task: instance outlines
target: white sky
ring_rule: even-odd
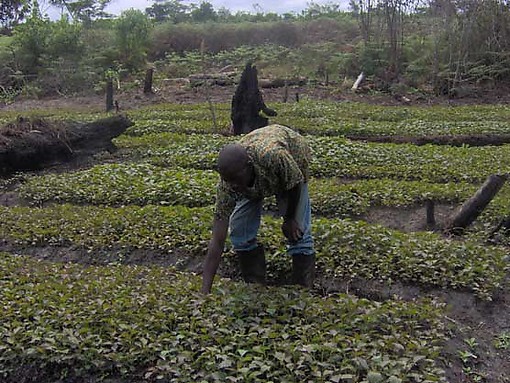
[[[240,11],[255,13],[260,10],[265,13],[272,12],[281,14],[287,12],[295,12],[299,13],[303,10],[307,8],[310,2],[309,0],[217,0],[208,0],[213,6],[216,11],[223,6],[228,9],[233,13]],[[123,11],[132,8],[143,10],[155,3],[151,0],[112,0],[105,11],[118,15]],[[46,0],[40,0],[39,3],[44,13],[48,13],[51,18],[58,18],[58,11],[48,6]],[[348,5],[348,0],[331,1],[317,0],[313,3],[322,4],[342,4],[342,9],[347,9]],[[201,0],[189,1],[185,0],[182,4],[200,4]]]

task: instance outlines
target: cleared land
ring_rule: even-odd
[[[126,110],[133,125],[114,141],[118,151],[97,153],[85,161],[71,161],[37,172],[18,173],[0,181],[0,307],[0,372],[5,382],[88,382],[92,381],[243,382],[509,382],[510,352],[509,241],[503,230],[489,243],[488,234],[509,212],[510,188],[507,184],[463,237],[447,237],[440,231],[446,218],[481,185],[490,174],[510,172],[510,148],[503,139],[510,133],[507,123],[510,113],[505,106],[433,107],[384,106],[353,102],[332,102],[307,99],[299,103],[271,103],[280,115],[271,121],[291,125],[309,138],[314,154],[311,185],[319,278],[312,292],[286,286],[290,268],[277,219],[271,213],[275,204],[268,199],[260,235],[269,250],[268,269],[271,286],[265,289],[240,283],[234,255],[227,251],[212,296],[199,295],[200,268],[209,235],[217,176],[214,169],[216,151],[229,141],[229,104],[215,103],[218,125],[213,127],[207,104],[164,104]],[[499,141],[497,146],[462,146],[405,143],[400,138],[475,137],[483,135]],[[91,122],[102,114],[56,109],[29,113],[60,121],[67,118]],[[436,226],[426,225],[425,203],[435,203]],[[16,117],[13,111],[3,111],[0,117],[5,123]],[[366,142],[371,137],[392,142]]]

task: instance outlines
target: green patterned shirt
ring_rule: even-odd
[[[235,207],[237,201],[245,197],[254,200],[278,194],[291,189],[300,183],[308,182],[309,176],[309,163],[311,159],[311,152],[306,139],[288,127],[277,125],[271,125],[253,131],[241,138],[239,144],[246,148],[249,158],[254,167],[255,177],[254,185],[245,193],[241,194],[234,191],[225,181],[221,180],[218,185],[216,203],[215,218],[228,220]]]

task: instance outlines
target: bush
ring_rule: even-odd
[[[140,68],[145,62],[147,45],[149,40],[150,24],[148,17],[139,10],[129,9],[121,14],[115,25],[117,48],[119,50],[120,60],[130,71],[134,71]]]

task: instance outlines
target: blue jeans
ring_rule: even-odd
[[[257,247],[257,234],[259,230],[262,210],[263,200],[252,200],[245,198],[238,202],[230,218],[230,238],[235,251],[250,251]],[[311,210],[307,184],[302,184],[300,197],[298,205],[296,209],[295,218],[303,232],[302,238],[296,242],[287,241],[287,251],[289,255],[295,255],[300,254],[307,255],[311,255],[315,254],[313,240],[311,233]],[[277,200],[280,214],[283,214],[286,210],[287,200],[282,196],[277,196]]]

